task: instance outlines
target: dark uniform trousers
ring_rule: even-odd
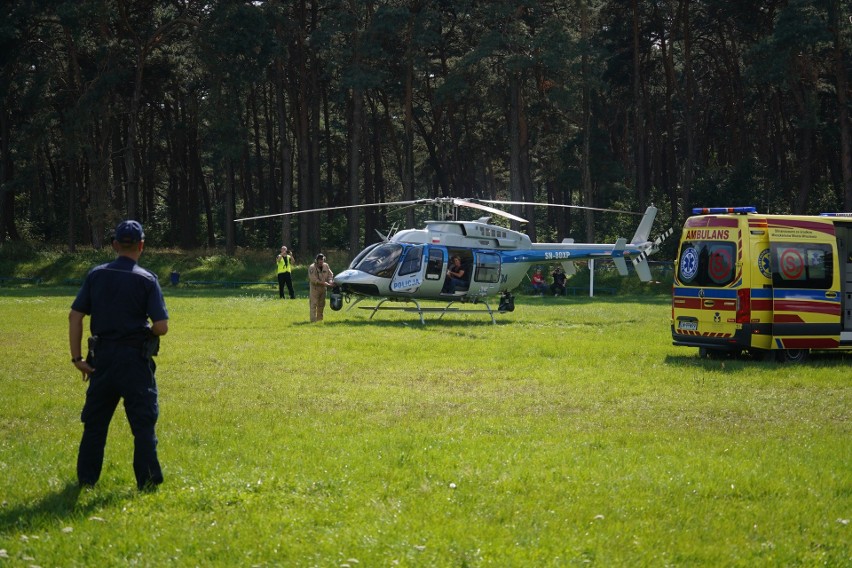
[[[294,291],[292,281],[292,277],[290,272],[281,272],[277,274],[278,281],[279,295],[280,298],[285,298],[284,293],[284,286],[286,285],[291,299],[295,299]]]
[[[96,370],[91,374],[81,417],[84,427],[77,463],[78,478],[82,484],[94,485],[100,477],[109,425],[120,399],[124,398],[124,408],[134,439],[133,466],[138,488],[142,489],[162,483],[163,476],[157,454],[157,441],[155,427],[159,413],[155,375],[156,366],[153,358],[146,358],[139,346],[104,341],[97,347],[94,360],[90,362]]]

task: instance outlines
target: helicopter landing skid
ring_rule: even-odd
[[[492,323],[496,325],[496,321],[494,317],[494,312],[486,301],[481,300],[475,303],[480,303],[485,306],[485,310],[463,309],[456,307],[452,307],[456,300],[450,302],[446,307],[442,308],[422,307],[418,301],[413,299],[399,300],[393,300],[389,298],[384,298],[375,306],[360,306],[359,309],[372,310],[371,319],[380,310],[391,310],[400,311],[418,314],[421,322],[425,326],[424,313],[440,313],[439,321],[447,313],[486,313],[490,316]],[[398,301],[411,302],[415,304],[416,308],[406,307],[401,307],[381,306],[388,301]]]

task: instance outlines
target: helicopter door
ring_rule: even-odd
[[[399,267],[391,282],[390,286],[391,292],[396,293],[412,294],[416,292],[423,283],[427,264],[424,260],[424,253],[425,245],[415,245],[406,247],[403,258],[399,264]]]
[[[486,294],[494,294],[498,289],[500,284],[501,266],[500,258],[498,254],[487,252],[478,252],[475,256],[475,261],[470,290]]]

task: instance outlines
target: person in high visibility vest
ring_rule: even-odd
[[[285,299],[284,290],[285,283],[289,292],[290,299],[295,299],[294,291],[292,281],[292,266],[294,262],[294,258],[286,246],[282,246],[280,253],[276,258],[277,268],[277,274],[279,294],[280,299]]]

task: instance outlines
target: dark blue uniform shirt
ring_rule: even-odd
[[[120,255],[116,260],[93,268],[87,276],[79,292],[72,305],[72,309],[91,316],[90,327],[91,335],[111,340],[139,338],[144,338],[149,327],[148,318],[153,322],[168,319],[168,315],[161,289],[156,276],[138,265],[133,259]]]

